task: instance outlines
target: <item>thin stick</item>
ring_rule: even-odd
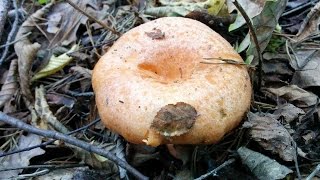
[[[66,0],[67,3],[69,4],[78,11],[82,13],[86,16],[91,20],[94,21],[100,25],[107,30],[108,30],[117,35],[120,35],[120,33],[118,32],[113,28],[108,27],[108,26],[94,17],[81,9],[75,4],[70,0]]]
[[[312,180],[315,175],[320,171],[320,164],[318,164],[314,170],[305,180]]]
[[[0,49],[6,47],[15,43],[32,34],[32,32],[28,32],[28,33],[23,35],[19,38],[12,41],[6,44],[0,46]]]
[[[248,26],[251,37],[252,37],[255,44],[258,57],[259,62],[258,67],[258,89],[259,91],[262,85],[262,56],[260,47],[258,41],[256,33],[252,23],[249,17],[246,13],[244,9],[242,7],[238,2],[237,0],[233,0],[232,2],[236,7],[244,18]]]
[[[230,160],[226,161],[222,164],[213,170],[203,175],[198,178],[194,179],[195,180],[202,180],[213,174],[215,174],[220,170],[225,167],[233,163],[234,161],[235,163],[235,159],[228,159]]]
[[[96,147],[91,144],[66,135],[55,131],[39,129],[27,124],[20,120],[9,116],[1,112],[0,113],[0,121],[4,122],[18,128],[28,132],[49,138],[60,140],[61,140],[72,145],[79,147],[86,150],[90,152],[92,152],[107,158],[112,161],[119,166],[127,170],[138,179],[146,180],[150,178],[145,176],[138,171],[126,162],[117,157],[108,151],[104,149]]]
[[[0,168],[0,172],[7,171],[23,169],[36,169],[40,168],[55,169],[61,169],[70,168],[79,167],[88,166],[84,164],[65,164],[63,165],[32,165],[21,167],[12,167],[1,169]]]
[[[296,171],[298,178],[300,180],[302,179],[299,167],[297,155],[297,148],[298,148],[296,143],[292,138],[292,142],[294,147],[294,152],[295,150],[294,155],[294,159]]]

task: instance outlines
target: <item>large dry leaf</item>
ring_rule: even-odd
[[[19,81],[21,89],[22,94],[23,94],[26,101],[27,107],[31,107],[33,103],[34,99],[29,86],[31,81],[30,72],[32,65],[33,62],[36,56],[36,54],[40,48],[40,44],[36,42],[37,43],[31,43],[31,41],[24,35],[30,32],[34,29],[34,26],[29,26],[36,24],[39,19],[42,19],[42,17],[49,9],[52,5],[52,3],[50,3],[37,11],[28,18],[20,27],[15,40],[17,40],[17,41],[14,46],[15,51],[18,57],[18,66],[20,81]]]
[[[248,120],[243,125],[243,127],[248,128],[250,133],[251,137],[260,144],[263,148],[272,152],[273,153],[277,153],[283,160],[288,161],[293,161],[295,156],[295,149],[292,144],[293,144],[293,140],[287,129],[285,129],[283,125],[277,121],[273,115],[269,114],[256,114],[249,112],[248,115]]]
[[[36,148],[31,150],[18,153],[0,158],[0,169],[14,168],[25,167],[29,165],[29,160],[34,157],[45,153],[45,151],[40,148]],[[14,150],[22,149],[40,144],[42,140],[40,136],[33,134],[28,134],[27,136],[21,135],[17,146]],[[24,170],[22,169],[17,169],[19,170],[4,171],[0,172],[0,179],[7,179],[16,178],[18,174],[22,172]]]
[[[293,40],[297,42],[301,41],[310,36],[315,35],[319,33],[320,14],[320,2],[318,2],[311,10],[307,15],[307,16],[304,20],[299,31],[297,35]]]
[[[53,6],[51,10],[48,14],[48,25],[47,29],[48,35],[50,42],[49,48],[57,45],[68,45],[77,41],[77,37],[76,35],[81,24],[86,24],[89,18],[74,8],[66,2],[60,2]],[[109,7],[106,3],[100,7],[102,3],[101,0],[70,0],[75,4],[82,10],[89,14],[100,21],[104,21],[108,18],[109,14]]]
[[[289,86],[284,86],[280,88],[267,88],[267,92],[268,91],[279,97],[281,97],[288,101],[296,106],[301,108],[308,107],[315,105],[317,103],[318,97],[314,94],[302,89],[295,85],[287,85]]]
[[[0,95],[0,108],[3,107],[6,102],[10,100],[10,99],[14,94],[17,90],[18,88],[18,84],[16,76],[17,76],[17,68],[18,64],[17,60],[12,60],[8,73],[6,77],[6,79],[4,83],[1,88]]]
[[[57,72],[67,65],[68,63],[72,61],[73,58],[70,56],[68,56],[68,53],[71,53],[77,50],[78,48],[78,46],[77,45],[73,45],[70,50],[65,53],[60,55],[56,57],[57,56],[52,55],[47,65],[33,76],[32,79],[32,81],[38,80],[39,79],[53,74]]]
[[[320,52],[315,50],[298,50],[296,53],[296,58],[293,58],[296,60],[291,63],[296,70],[293,77],[292,76],[292,81],[291,83],[303,88],[310,87],[316,87],[320,86]]]
[[[244,147],[240,147],[237,151],[241,159],[243,164],[247,165],[249,168],[253,173],[257,177],[261,180],[280,179],[284,179],[288,174],[293,173],[293,171],[285,166],[284,166],[280,164],[276,161],[272,159],[271,159],[264,155]]]

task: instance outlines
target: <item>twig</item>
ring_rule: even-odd
[[[7,20],[8,11],[9,9],[11,0],[1,0],[0,3],[0,40],[1,40],[4,27]]]
[[[305,180],[312,180],[315,175],[320,171],[320,164],[318,164],[314,170]]]
[[[91,20],[97,23],[107,30],[108,30],[117,35],[120,35],[120,33],[118,32],[113,28],[108,27],[108,26],[94,17],[83,10],[81,9],[75,4],[70,0],[67,0],[65,1],[78,11],[82,13],[86,16]]]
[[[21,6],[18,10],[19,15],[24,18],[25,16],[26,14],[27,16],[27,13]],[[16,11],[14,8],[12,11],[11,9],[8,13],[8,17],[11,18],[15,17],[15,11]]]
[[[44,147],[56,141],[55,138],[54,140],[50,140],[46,142],[42,143],[38,145],[32,146],[22,149],[16,150],[9,152],[0,154],[0,158],[6,156],[13,154],[22,152],[27,151],[40,147]],[[75,130],[68,133],[66,134],[69,135],[70,135],[78,132],[84,130],[88,129],[89,127],[95,124],[101,120],[99,119],[93,121],[87,125],[84,126],[80,128]]]
[[[255,30],[251,21],[249,17],[246,13],[245,11],[242,7],[238,2],[237,0],[233,0],[232,2],[236,7],[241,14],[245,20],[248,26],[251,37],[252,37],[255,44],[258,58],[259,63],[258,66],[258,89],[259,91],[262,85],[262,56],[260,46],[258,42],[257,36]]]
[[[294,147],[294,161],[297,175],[299,180],[301,180],[302,179],[300,171],[298,162],[297,153],[298,148],[296,143],[292,138],[292,142]]]
[[[39,171],[29,174],[22,174],[18,175],[17,179],[26,179],[38,176],[41,176],[49,173],[49,170],[48,169],[44,169],[40,171]]]
[[[18,11],[15,11],[15,19],[10,32],[7,39],[6,44],[10,43],[15,37],[18,29],[19,15]],[[9,50],[9,46],[6,46],[4,50],[0,59],[0,66],[1,66],[7,55]],[[18,9],[16,0],[13,0],[13,5],[16,10]]]
[[[0,169],[0,172],[7,171],[23,169],[36,169],[40,168],[55,169],[70,168],[79,167],[88,166],[84,164],[65,164],[63,165],[32,165],[21,167],[12,167],[8,168]]]
[[[213,174],[215,174],[220,170],[225,167],[233,163],[234,161],[235,163],[235,159],[228,159],[230,160],[226,161],[222,164],[213,170],[203,175],[198,178],[194,179],[195,180],[202,180]]]
[[[14,40],[6,44],[0,46],[0,49],[11,45],[19,41],[24,38],[25,38],[33,33],[31,32],[27,32],[29,33],[25,34],[17,39]]]
[[[60,140],[61,140],[65,142],[78,147],[97,154],[107,158],[112,161],[119,166],[120,166],[125,169],[137,178],[140,179],[145,180],[149,179],[149,178],[145,176],[138,171],[126,162],[117,157],[108,151],[104,149],[96,147],[91,144],[66,135],[55,131],[39,129],[27,124],[20,120],[9,116],[1,112],[0,113],[0,121],[4,122],[18,128],[28,132],[49,138]]]
[[[297,7],[290,10],[286,12],[285,12],[281,15],[282,17],[285,16],[289,15],[293,13],[295,13],[300,10],[303,9],[308,6],[313,5],[315,4],[317,0],[316,0],[309,2],[301,4],[303,5],[297,6]]]

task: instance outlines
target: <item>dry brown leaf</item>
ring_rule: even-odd
[[[183,134],[189,131],[190,129],[194,124],[197,116],[197,112],[195,108],[192,106],[186,103],[182,102],[179,102],[174,105],[173,104],[169,104],[161,108],[157,113],[152,123],[151,128],[155,129],[156,130],[165,136],[175,136]]]
[[[18,88],[18,84],[16,76],[17,76],[17,71],[18,61],[13,59],[10,65],[9,71],[6,78],[5,83],[2,85],[0,93],[0,108],[3,107],[6,102],[12,97],[17,90]]]
[[[247,165],[249,168],[253,173],[257,177],[261,180],[280,179],[285,179],[285,178],[288,174],[293,173],[293,171],[285,166],[284,166],[280,164],[276,161],[272,159],[271,159],[264,155],[246,148],[242,147],[237,150],[237,151],[241,159],[243,164]]]
[[[249,128],[250,134],[254,140],[258,142],[263,148],[279,155],[283,160],[288,161],[293,161],[295,156],[295,149],[292,145],[293,140],[291,136],[288,131],[284,128],[282,124],[277,121],[271,114],[256,114],[249,112],[248,115],[248,120],[242,126],[246,128]]]
[[[304,20],[295,38],[293,38],[294,41],[299,42],[310,36],[314,35],[319,33],[319,26],[318,28],[320,21],[320,2],[318,2],[311,10],[307,15],[307,16]]]
[[[49,9],[52,5],[52,3],[49,3],[49,4],[40,9],[30,16],[20,27],[15,40],[19,40],[15,43],[14,48],[16,53],[18,57],[18,66],[20,81],[19,81],[21,89],[21,91],[25,99],[26,106],[30,109],[32,109],[34,100],[33,96],[30,89],[30,84],[31,76],[30,72],[32,65],[33,62],[36,56],[36,54],[40,48],[40,44],[36,42],[37,43],[31,43],[31,41],[24,35],[30,32],[34,29],[34,26],[30,26],[30,24],[34,25],[38,20],[42,18],[42,17]]]
[[[48,19],[49,19],[47,31],[50,42],[49,48],[50,48],[59,44],[64,45],[68,45],[77,41],[76,32],[77,34],[80,24],[84,24],[88,21],[88,17],[74,8],[66,2],[60,2],[53,6],[51,10],[48,15]],[[100,8],[101,3],[96,1],[86,0],[70,0],[75,4],[82,10],[91,15],[97,19],[102,21],[108,18],[109,12],[109,5],[104,5]],[[58,20],[61,23],[57,23]]]
[[[36,148],[31,150],[18,153],[0,158],[0,169],[14,168],[25,167],[29,165],[29,160],[34,157],[45,153],[45,151],[40,148]],[[22,149],[40,144],[42,140],[43,139],[39,136],[34,134],[28,134],[27,136],[21,135],[19,141],[15,150]],[[23,168],[21,168],[22,169],[8,171],[4,171],[0,172],[0,179],[16,179],[19,173],[23,172]]]
[[[67,134],[69,131],[52,113],[48,104],[45,97],[45,90],[43,86],[39,86],[41,87],[36,88],[35,93],[35,98],[36,96],[35,103],[35,109],[39,117],[40,117],[42,121],[45,121],[45,125],[47,123],[51,125],[54,129],[65,134]]]
[[[287,85],[289,86],[284,86],[280,88],[267,88],[266,90],[270,92],[279,97],[281,97],[288,101],[296,106],[301,108],[308,107],[315,105],[317,103],[318,97],[314,94],[302,89],[295,85]]]

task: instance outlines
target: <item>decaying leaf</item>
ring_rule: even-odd
[[[49,48],[50,48],[58,44],[65,46],[67,46],[77,41],[77,37],[76,34],[81,24],[86,24],[89,18],[74,8],[66,2],[59,2],[54,5],[48,14],[48,23],[47,32],[49,32],[48,36],[50,43]],[[109,7],[107,4],[101,5],[103,3],[89,0],[70,0],[75,4],[81,9],[95,18],[101,21],[106,21],[109,14]],[[103,22],[106,23],[108,22]]]
[[[40,148],[36,148],[31,150],[18,153],[0,158],[0,169],[14,168],[25,167],[29,165],[29,162],[31,158],[41,155],[45,153],[45,151]],[[42,139],[40,136],[33,134],[28,134],[27,136],[21,135],[19,141],[15,150],[27,148],[28,147],[37,145],[41,143]],[[19,170],[4,171],[0,172],[0,179],[16,179],[18,174],[22,172],[24,170],[22,169],[17,169]]]
[[[291,79],[291,78],[294,73],[294,72],[291,67],[290,69],[290,64],[288,60],[288,56],[287,55],[271,53],[264,53],[263,55],[263,59],[262,70],[264,74],[263,78],[265,86],[270,87],[268,86],[277,87],[289,84]]]
[[[9,71],[6,77],[6,79],[4,83],[1,88],[0,95],[0,108],[4,106],[4,105],[14,94],[17,90],[18,88],[18,84],[16,76],[17,76],[17,67],[18,63],[17,60],[12,60],[11,64],[10,65]]]
[[[33,62],[36,56],[36,54],[40,48],[40,44],[36,42],[35,43],[31,43],[31,41],[24,35],[26,34],[33,31],[34,27],[29,25],[35,25],[50,8],[50,7],[54,4],[50,3],[45,6],[37,11],[33,14],[23,23],[19,29],[15,39],[17,41],[14,46],[15,52],[17,54],[18,58],[18,67],[20,82],[19,80],[20,84],[21,91],[25,99],[26,106],[30,109],[32,109],[34,99],[29,86],[31,81],[30,72],[32,65]]]
[[[154,28],[153,31],[149,32],[145,32],[145,34],[149,37],[153,39],[151,40],[158,39],[163,39],[165,37],[165,33],[164,33],[159,29]]]
[[[125,149],[124,142],[119,135],[111,132],[107,132],[108,135],[111,139],[112,137],[112,143],[110,143],[106,146],[103,148],[107,151],[114,153],[115,155],[116,156],[124,161],[126,161],[125,156]],[[96,154],[92,154],[101,162],[106,162],[110,164],[110,163],[114,164],[114,163],[104,157],[101,156]],[[119,165],[118,169],[119,167],[120,176],[121,178],[125,178],[127,175],[127,171],[121,167]]]
[[[249,168],[255,175],[257,177],[261,180],[279,179],[283,179],[284,178],[289,174],[293,172],[292,170],[280,164],[276,161],[272,159],[271,159],[264,155],[244,147],[240,147],[237,151],[241,159],[243,164],[247,165]]]
[[[292,39],[297,42],[304,40],[307,37],[318,34],[319,32],[320,14],[320,2],[318,2],[311,10],[307,15],[307,16],[304,20],[298,33],[295,38]]]
[[[53,93],[54,92],[50,93],[47,93],[46,98],[49,105],[60,106],[64,106],[70,108],[68,109],[72,109],[74,107],[75,103],[76,103],[74,98],[68,96],[63,94]]]
[[[296,85],[302,88],[311,87],[316,87],[320,86],[320,52],[316,50],[299,50],[294,54],[296,54],[295,59],[292,55],[292,58],[296,60],[291,63],[296,70],[292,78],[292,82],[291,83]]]
[[[55,117],[51,111],[49,106],[46,100],[45,95],[45,90],[43,86],[39,86],[41,87],[36,88],[35,93],[35,98],[36,96],[35,103],[35,109],[38,115],[41,119],[43,121],[45,121],[44,123],[47,124],[51,125],[54,129],[65,134],[69,132],[69,130]],[[43,123],[42,121],[41,123],[40,121],[40,124]]]
[[[293,161],[295,156],[295,149],[292,145],[293,140],[291,136],[287,130],[283,126],[283,125],[276,120],[273,115],[269,114],[256,114],[249,112],[248,115],[248,120],[243,125],[243,127],[249,128],[250,134],[254,140],[258,142],[264,149],[271,151],[278,154],[283,160],[288,161]]]
[[[301,109],[291,104],[287,103],[286,104],[280,105],[276,111],[273,114],[277,116],[277,117],[282,119],[286,121],[284,122],[290,123],[305,114],[305,112]]]
[[[220,13],[222,14],[226,14],[224,11],[226,10],[225,5],[225,0],[216,0],[198,1],[194,2],[184,1],[175,1],[165,0],[161,0],[159,1],[162,6],[158,7],[151,7],[146,9],[145,14],[146,14],[159,17],[172,16],[185,16],[192,12],[197,11],[205,11],[209,14],[214,15],[216,15]]]
[[[279,97],[281,97],[288,101],[296,106],[301,108],[308,107],[315,105],[317,103],[318,97],[314,94],[302,89],[295,85],[287,85],[289,86],[285,86],[278,88],[267,88],[267,92],[268,91]]]
[[[279,19],[286,6],[287,0],[266,1],[264,5],[264,7],[263,4],[261,0],[254,0],[256,1],[248,0],[244,0],[243,2],[244,4],[248,4],[249,2],[255,4],[255,6],[259,7],[263,7],[263,9],[259,14],[252,18],[252,23],[256,32],[257,37],[259,46],[262,52],[267,46],[278,23],[278,19]],[[258,63],[256,47],[252,39],[248,34],[246,37],[240,45],[241,49],[243,50],[247,48],[248,47],[247,52],[246,50],[247,59],[247,63],[251,63],[253,65],[257,65]],[[229,30],[234,30],[239,25],[231,25]],[[247,10],[252,8],[250,7],[249,7],[244,10]],[[252,63],[250,61],[253,59]],[[251,39],[250,41],[247,39]],[[253,9],[255,11],[254,7]]]
[[[57,57],[53,55],[51,57],[47,65],[41,70],[32,77],[32,81],[51,75],[62,69],[65,66],[73,59],[72,57],[68,56],[68,53],[70,53],[76,50],[77,50],[78,46],[77,45],[73,45],[69,51]]]
[[[169,104],[161,108],[157,113],[150,127],[161,133],[162,135],[170,137],[171,136],[178,136],[185,133],[189,131],[190,129],[194,124],[197,117],[197,113],[196,109],[192,106],[186,103],[182,102],[179,102],[174,105],[173,104]]]

